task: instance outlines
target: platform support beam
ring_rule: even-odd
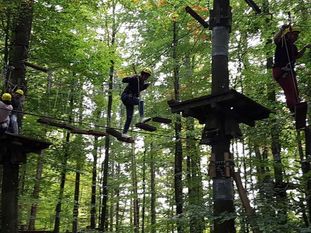
[[[17,208],[18,198],[17,199],[18,193],[18,184],[19,164],[12,164],[7,160],[3,165],[3,173],[2,194],[2,198],[1,203],[2,209],[1,214],[2,218],[2,222],[1,233],[18,233],[18,212]]]
[[[39,153],[45,148],[49,147],[50,143],[40,141],[35,139],[31,139],[20,135],[9,134],[5,133],[6,134],[0,135],[0,162],[3,167],[3,173],[1,199],[1,233],[18,233],[18,197],[19,175],[19,166],[26,162],[26,155],[29,153]]]

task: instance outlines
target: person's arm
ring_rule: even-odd
[[[309,48],[311,48],[311,44],[308,44],[304,46],[298,53],[296,57],[297,59],[302,57],[304,54],[307,48],[311,49]]]
[[[124,83],[130,83],[136,81],[136,80],[138,77],[136,74],[135,76],[127,77],[123,78],[122,81]]]
[[[144,83],[141,91],[147,89],[149,87],[150,83]]]
[[[129,83],[131,79],[131,77],[126,77],[122,79],[122,82],[125,83]]]
[[[275,43],[279,43],[282,38],[282,35],[284,31],[285,30],[289,27],[291,26],[288,25],[282,25],[280,29],[274,36],[274,41]]]

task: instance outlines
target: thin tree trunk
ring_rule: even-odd
[[[150,202],[151,200],[150,206],[151,224],[151,233],[156,233],[156,196],[155,177],[155,164],[154,153],[153,144],[151,144],[150,155],[150,196],[151,194]]]
[[[69,156],[69,148],[68,148],[70,140],[70,134],[68,131],[66,134],[66,138],[64,148],[64,155],[62,163],[62,169],[60,177],[60,187],[58,197],[58,199],[55,211],[55,217],[54,228],[53,233],[59,233],[60,227],[60,223],[61,215],[60,217],[61,211],[65,185],[66,177],[67,169],[66,169]]]
[[[106,227],[108,223],[107,207],[108,199],[108,177],[109,171],[110,143],[110,136],[106,136],[105,139],[105,155],[103,176],[102,191],[103,198],[102,199],[102,209],[101,213],[100,230],[104,231],[107,230]],[[113,100],[112,96],[114,69],[114,61],[111,61],[110,71],[109,78],[108,104],[107,111],[107,127],[111,127],[112,102]],[[116,27],[115,16],[116,5],[114,1],[112,7],[112,16],[113,14],[112,23],[111,48],[115,45],[115,39],[117,31]]]
[[[77,233],[78,231],[79,206],[80,190],[80,184],[81,170],[83,166],[84,160],[84,153],[82,149],[81,147],[81,149],[82,153],[78,153],[78,157],[76,157],[76,163],[75,180],[74,199],[73,214],[72,229],[72,233]],[[80,128],[82,126],[83,114],[83,98],[82,94],[80,94],[79,99],[79,124]],[[79,86],[78,88],[82,89],[83,83],[84,82],[78,82]],[[81,135],[77,135],[77,139],[81,141],[83,140]]]
[[[137,177],[137,172],[135,154],[135,147],[133,143],[132,148],[132,156],[131,167],[132,179],[133,197],[133,208],[134,226],[134,233],[139,233],[139,206],[138,191],[138,187],[137,182],[138,184]]]
[[[67,168],[67,164],[69,157],[70,154],[69,149],[70,138],[71,136],[70,132],[67,132],[65,142],[63,147],[64,149],[64,154],[62,164],[62,169],[60,177],[60,187],[58,197],[58,199],[55,211],[55,217],[54,228],[53,233],[59,233],[60,229],[60,224],[62,203],[63,199],[65,185],[66,179]],[[71,87],[70,96],[69,123],[73,122],[72,121],[73,98],[73,86]]]
[[[115,225],[115,231],[118,232],[119,232],[120,226],[120,187],[118,186],[115,191],[116,200],[116,204],[115,217],[116,215],[115,222],[116,222]],[[118,162],[116,169],[116,175],[118,179],[120,178],[121,170],[120,164]]]
[[[115,188],[114,192],[116,200],[115,215],[115,228],[116,232],[119,232],[121,222],[122,218],[120,218],[120,185],[118,184]],[[121,167],[119,162],[117,162],[116,167],[116,179],[118,180],[120,179],[121,171]],[[121,106],[124,104],[120,103],[120,116],[121,116],[119,125],[120,129],[122,127],[123,117],[124,108]]]
[[[143,160],[143,164],[142,184],[143,187],[142,188],[143,195],[141,217],[142,215],[141,226],[141,233],[145,233],[145,219],[146,201],[146,148],[144,151]]]
[[[311,149],[311,127],[309,126],[308,125],[305,129],[305,149],[306,159],[303,159],[301,162],[302,171],[304,176],[305,182],[306,201],[307,205],[308,217],[308,222],[305,223],[307,223],[306,226],[309,226],[311,222],[311,179],[309,175],[308,175],[311,169],[310,161]]]
[[[109,167],[110,147],[110,136],[106,136],[105,139],[105,157],[103,169],[103,173],[102,194],[102,208],[101,213],[100,230],[104,231],[105,232],[107,224],[107,220],[108,218],[107,213],[108,207],[107,209],[108,197],[108,183]],[[111,125],[112,102],[113,101],[112,96],[112,88],[114,67],[112,63],[110,69],[109,90],[108,100],[107,119],[107,127],[110,127]]]
[[[38,206],[37,202],[39,198],[40,188],[41,181],[43,168],[43,162],[44,164],[43,157],[43,153],[42,151],[39,155],[38,159],[36,175],[35,180],[34,188],[32,193],[32,197],[34,201],[31,206],[29,221],[28,226],[28,230],[35,230],[35,224],[37,212],[37,206]]]
[[[79,203],[80,185],[80,166],[78,163],[76,167],[77,170],[75,174],[75,183],[74,200],[73,215],[72,232],[73,233],[77,233],[78,231],[78,223],[79,207]]]
[[[194,118],[187,118],[187,138],[186,142],[187,154],[187,175],[189,198],[190,220],[190,233],[202,233],[204,229],[204,225],[203,204],[203,200],[202,179],[200,169],[200,157],[197,148],[197,146],[192,135],[194,131]]]
[[[91,213],[90,220],[90,227],[91,229],[95,229],[96,227],[96,197],[97,179],[97,167],[98,149],[98,137],[95,137],[94,140],[94,146],[92,154],[93,154],[93,158],[92,175],[92,182],[91,201],[91,206],[90,215]]]
[[[177,114],[175,125],[175,165],[174,172],[175,176],[174,180],[175,194],[176,212],[177,218],[177,232],[180,233],[184,232],[183,228],[182,219],[181,221],[183,210],[183,194],[182,171],[182,165],[183,157],[182,153],[181,132],[181,116]],[[177,37],[177,23],[175,20],[173,23],[173,53],[174,67],[173,71],[174,83],[174,88],[175,100],[178,101],[180,97],[179,96],[180,87],[179,80],[179,64],[177,54],[177,46],[178,42]]]

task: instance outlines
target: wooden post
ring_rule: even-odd
[[[1,206],[2,210],[1,221],[1,233],[18,233],[18,184],[19,166],[26,162],[26,155],[29,153],[37,153],[46,148],[51,144],[33,139],[28,138],[23,136],[5,133],[6,134],[0,135],[0,163],[3,164],[3,174],[2,193]]]

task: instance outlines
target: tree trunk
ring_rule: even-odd
[[[91,229],[95,229],[96,227],[96,197],[97,179],[97,167],[98,149],[98,137],[95,137],[94,140],[94,146],[92,154],[93,154],[93,158],[92,175],[92,182],[91,201],[90,220],[90,227]]]
[[[33,10],[34,0],[21,0],[18,12],[16,15],[18,15],[15,20],[12,32],[13,32],[11,42],[11,48],[9,52],[9,66],[14,67],[8,74],[6,78],[6,90],[13,90],[16,86],[23,89],[27,89],[25,78],[26,70],[24,62],[28,57],[29,46],[31,33],[32,24],[33,16]]]
[[[116,204],[115,215],[116,216],[115,221],[115,231],[118,232],[119,232],[120,226],[120,189],[119,184],[115,191],[116,200]],[[120,178],[121,170],[120,164],[118,163],[116,167],[116,175],[118,179]]]
[[[108,180],[109,168],[110,146],[110,136],[106,136],[105,139],[105,154],[103,178],[102,189],[102,196],[103,194],[102,203],[102,209],[101,213],[100,230],[104,231],[107,230],[106,227],[108,223],[107,221],[108,219],[107,213],[108,207],[107,209],[108,197]],[[111,127],[111,115],[112,111],[113,91],[112,93],[113,87],[114,65],[114,61],[111,61],[110,71],[109,78],[108,104],[107,111],[107,127]],[[116,5],[117,4],[113,3],[112,8],[112,29],[111,42],[111,46],[112,48],[115,44],[115,39],[117,31],[115,19],[115,15]]]
[[[150,206],[151,224],[151,233],[156,233],[156,196],[155,177],[155,162],[154,155],[153,144],[151,144],[150,155],[150,196],[151,194],[150,201],[151,201]]]
[[[43,162],[44,164],[43,157],[43,153],[42,151],[39,155],[38,159],[36,175],[34,187],[32,194],[32,198],[35,200],[33,204],[31,206],[29,221],[28,226],[28,230],[35,230],[35,225],[37,210],[37,205],[38,207],[37,200],[39,199],[40,187],[42,175],[43,167]]]
[[[174,172],[175,176],[174,180],[175,194],[176,214],[177,218],[177,232],[180,233],[184,232],[182,220],[181,221],[183,210],[183,195],[182,172],[182,165],[183,157],[182,153],[181,132],[181,116],[177,114],[175,125],[175,165]],[[173,53],[174,67],[173,71],[174,83],[174,88],[175,100],[178,101],[180,97],[179,91],[180,87],[179,78],[179,65],[177,53],[177,46],[178,42],[177,37],[177,23],[175,20],[173,23]]]
[[[200,170],[200,158],[196,143],[192,135],[194,131],[194,118],[187,118],[187,138],[186,142],[187,154],[187,178],[189,198],[190,220],[190,233],[202,233],[204,229],[204,216],[202,213],[204,212],[203,197],[202,182],[202,178]]]
[[[63,198],[65,185],[66,179],[67,168],[67,164],[69,157],[70,153],[69,148],[70,139],[71,135],[70,132],[66,132],[66,137],[63,148],[64,148],[64,154],[62,164],[62,169],[60,177],[60,187],[58,197],[58,199],[55,211],[55,217],[54,228],[53,233],[59,233],[60,229],[60,223],[61,215],[60,217],[61,211]],[[72,113],[74,101],[73,100],[73,94],[72,96],[73,91],[73,87],[72,85],[70,92],[70,96],[69,119],[69,123],[73,122],[72,121]]]
[[[73,214],[72,229],[72,233],[77,233],[78,231],[79,208],[80,188],[80,182],[81,170],[83,166],[84,160],[84,154],[83,149],[81,144],[77,145],[77,147],[80,147],[82,153],[78,153],[76,156],[76,163],[75,180],[74,199]],[[82,127],[83,115],[83,97],[81,94],[79,97],[79,126]],[[83,141],[83,139],[81,135],[77,135],[77,140],[81,142]],[[83,83],[84,82],[79,82],[78,85],[78,89],[82,89]]]
[[[306,198],[308,214],[308,224],[305,224],[309,226],[311,223],[311,179],[309,175],[308,175],[311,169],[310,161],[311,151],[311,126],[309,126],[305,128],[305,149],[306,159],[304,159],[301,161],[301,165],[305,181],[305,186]]]
[[[105,139],[105,157],[103,169],[103,173],[102,194],[102,208],[101,213],[100,230],[104,231],[105,233],[107,223],[108,215],[107,217],[108,189],[108,183],[109,167],[110,147],[110,136],[106,136]],[[107,127],[110,127],[111,125],[112,102],[113,101],[112,97],[113,79],[114,65],[112,64],[110,68],[109,90],[108,100],[107,119]]]
[[[142,184],[142,189],[143,195],[141,217],[142,215],[141,224],[141,233],[145,233],[145,219],[146,201],[146,152],[147,150],[145,148],[143,158],[143,164]]]
[[[139,206],[138,191],[138,187],[137,182],[138,184],[137,177],[137,172],[135,154],[135,144],[132,144],[132,156],[131,167],[132,179],[133,197],[133,212],[134,222],[133,220],[134,226],[134,233],[139,233]]]
[[[77,233],[78,231],[78,223],[79,207],[79,203],[80,185],[80,167],[79,163],[76,167],[77,170],[75,174],[76,174],[75,179],[75,184],[74,199],[73,216],[72,229],[72,233]]]
[[[230,154],[230,137],[225,132],[225,128],[226,120],[235,121],[229,117],[231,116],[224,116],[221,114],[216,113],[211,114],[219,133],[218,137],[221,139],[212,145],[212,155],[215,156],[216,173],[213,179],[213,193],[214,199],[213,209],[215,220],[213,221],[214,233],[236,233],[234,217],[225,219],[220,217],[225,213],[230,213],[235,216],[235,211],[233,199],[234,199],[232,179],[232,173],[229,178],[225,174],[225,166],[223,165],[225,161],[225,154]],[[219,0],[213,2],[213,14],[210,21],[212,24],[212,88],[211,93],[215,95],[229,91],[228,51],[230,36],[231,18],[232,20],[230,1],[228,0]]]
[[[67,169],[66,169],[69,156],[69,148],[68,148],[70,140],[70,134],[68,131],[66,134],[66,138],[64,148],[64,155],[62,163],[62,169],[60,177],[60,187],[58,197],[58,199],[55,211],[55,217],[54,228],[53,233],[59,233],[60,227],[60,223],[61,215],[60,217],[61,211],[65,185],[66,177]]]

